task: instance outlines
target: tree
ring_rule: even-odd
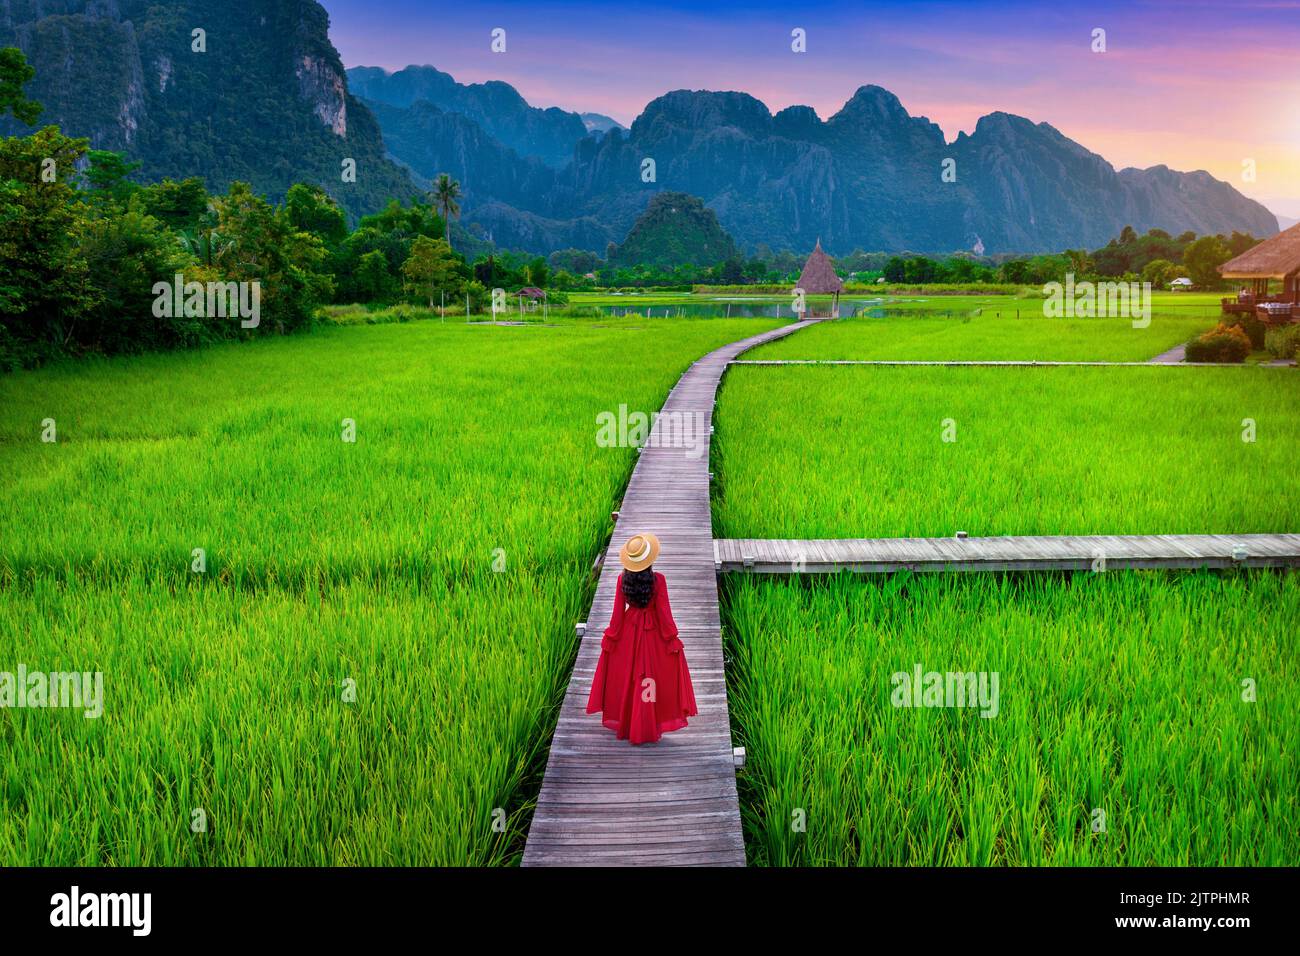
[[[1244,233],[1234,230],[1225,243],[1232,257],[1235,257],[1242,254],[1263,240],[1257,239],[1251,234]]]
[[[362,217],[357,229],[372,229],[381,234],[395,236],[409,241],[417,235],[424,235],[435,239],[444,234],[444,223],[431,206],[413,202],[410,207],[405,207],[397,200],[393,198],[381,212]],[[398,268],[409,252],[409,248],[404,248],[400,259],[393,265]]]
[[[210,268],[219,267],[234,250],[234,240],[219,232],[217,228],[219,215],[214,207],[201,214],[191,229],[179,229],[177,237],[180,245],[197,263]]]
[[[210,199],[203,181],[197,177],[191,177],[179,182],[169,179],[142,187],[140,193],[144,211],[173,230],[194,230],[198,228],[201,220],[209,211]]]
[[[126,210],[111,206],[105,213],[82,222],[77,235],[79,248],[87,263],[90,283],[96,291],[96,304],[78,334],[80,342],[102,352],[131,352],[196,344],[211,337],[212,323],[180,315],[156,317],[152,310],[154,284],[160,281],[171,283],[175,273],[182,272],[189,263],[173,234],[154,218],[145,214],[138,198]]]
[[[450,221],[452,217],[459,217],[460,211],[458,200],[461,196],[459,183],[445,173],[441,173],[436,181],[433,193],[435,203],[441,211],[445,226],[445,240],[450,246]]]
[[[23,86],[35,77],[35,69],[27,64],[24,53],[16,47],[0,48],[0,118],[7,112],[28,126],[34,126],[43,110],[41,104],[27,98],[23,92]]]
[[[285,201],[285,209],[291,223],[297,230],[317,236],[327,245],[332,246],[342,241],[348,233],[345,215],[332,198],[320,186],[296,183],[288,191]]]
[[[548,259],[549,264],[553,269],[566,271],[576,276],[581,276],[595,271],[600,265],[599,256],[594,252],[572,248],[552,252]]]
[[[898,256],[893,256],[886,263],[883,270],[883,277],[890,283],[903,283],[906,278],[906,264],[905,260]]]
[[[905,261],[904,281],[910,284],[922,284],[934,281],[936,277],[935,263],[926,257],[914,256]]]
[[[353,287],[357,296],[361,301],[374,302],[382,302],[390,299],[393,291],[394,281],[388,270],[388,263],[382,252],[374,250],[361,256],[353,278]]]
[[[141,167],[141,163],[127,160],[124,154],[112,151],[91,149],[88,153],[89,165],[84,175],[92,193],[118,203],[125,203],[140,186],[130,181],[129,176]]]
[[[550,271],[545,258],[538,256],[529,262],[526,268],[526,277],[529,284],[538,288],[545,288],[548,282]]]
[[[1082,249],[1077,250],[1066,250],[1064,254],[1069,261],[1071,270],[1076,276],[1081,277],[1089,273],[1092,268],[1093,263],[1087,252]]]
[[[459,270],[460,262],[445,240],[437,240],[421,236],[413,242],[410,255],[401,269],[407,297],[417,302],[427,297],[432,309],[443,293],[454,301],[464,292],[464,279]]]
[[[310,325],[317,304],[327,300],[333,291],[332,278],[323,271],[327,252],[319,238],[295,229],[283,209],[277,209],[253,193],[248,183],[235,182],[226,196],[215,199],[213,205],[217,216],[216,231],[233,245],[223,267],[223,274],[233,281],[260,282],[262,309],[260,332],[287,331]]]
[[[1204,236],[1190,244],[1184,252],[1183,261],[1188,275],[1197,286],[1211,288],[1218,286],[1222,281],[1217,268],[1232,257],[1231,252],[1218,236]]]
[[[1163,259],[1155,259],[1148,263],[1143,269],[1141,274],[1143,281],[1151,284],[1155,288],[1165,288],[1177,275],[1177,267],[1170,261]]]
[[[0,365],[35,364],[75,344],[78,324],[96,304],[94,289],[89,283],[87,265],[74,236],[85,208],[72,184],[77,162],[85,156],[88,140],[67,138],[52,126],[28,136],[0,139],[0,318],[0,351]],[[49,169],[49,180],[42,174]]]
[[[717,265],[715,271],[719,284],[726,285],[740,285],[743,280],[743,264],[738,256],[732,256]]]
[[[1029,261],[1022,259],[1012,259],[1001,264],[999,271],[1004,282],[1016,284],[1027,284],[1030,280]]]

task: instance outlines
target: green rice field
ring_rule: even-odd
[[[689,363],[715,347],[780,325],[771,319],[560,318],[514,327],[428,321],[332,326],[304,335],[142,357],[66,362],[0,379],[0,667],[104,672],[104,714],[0,707],[0,865],[510,865],[518,862],[556,717],[595,584],[591,564],[606,545],[636,454],[596,443],[599,413],[656,410]],[[1295,862],[1300,841],[1296,627],[1300,588],[1293,573],[1114,573],[726,579],[721,592],[732,730],[749,755],[739,781],[749,861],[769,865],[1277,865]],[[1300,433],[1300,379],[1294,369],[1218,368],[737,366],[727,372],[715,412],[713,530],[720,538],[1300,531],[1300,499],[1289,492]],[[745,357],[1143,361],[1213,323],[1160,312],[1145,331],[1119,321],[1010,318],[1026,299],[959,296],[891,301],[889,315],[817,325]],[[999,712],[892,707],[891,676],[915,667],[999,674]],[[40,440],[50,418],[58,441]]]
[[[0,378],[0,669],[103,671],[104,715],[96,721],[70,710],[0,709],[0,865],[497,864],[516,861],[574,650],[573,622],[584,617],[594,585],[590,571],[635,460],[633,449],[598,447],[596,415],[619,407],[654,412],[689,362],[718,345],[773,327],[767,321],[662,322],[642,319],[538,328],[479,327],[437,322],[350,328],[191,352],[72,363]],[[47,417],[56,421],[57,443],[39,440]],[[206,571],[193,572],[195,548],[205,549]],[[196,808],[206,817],[206,833],[191,832]],[[344,442],[344,418],[355,422],[355,442]],[[634,356],[637,374],[618,374]]]
[[[1041,302],[1017,302],[1012,305],[987,305],[962,315],[943,303],[933,302],[930,310],[891,305],[887,309],[901,313],[895,318],[855,318],[819,324],[797,335],[762,346],[745,357],[752,359],[817,359],[965,361],[1081,361],[1144,362],[1204,332],[1216,323],[1199,310],[1153,314],[1149,327],[1135,329],[1131,319],[1093,318],[1043,318]]]
[[[718,537],[797,538],[994,535],[1300,532],[1300,498],[1288,493],[1300,440],[1300,378],[1289,368],[773,366],[731,368],[720,393],[713,455],[720,490],[714,501],[714,531]]]
[[[1300,851],[1300,673],[1295,626],[1300,617],[1300,583],[1293,574],[1125,573],[1071,575],[929,575],[799,580],[730,576],[723,592],[732,731],[748,753],[740,784],[747,852],[751,863],[787,866],[1186,865],[1190,866],[1292,866]],[[926,672],[983,672],[988,689],[997,674],[997,715],[985,718],[978,707],[899,707],[894,674],[914,672],[918,665]]]

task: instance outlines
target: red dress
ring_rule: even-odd
[[[633,744],[657,741],[661,735],[687,726],[687,718],[698,713],[684,650],[670,609],[664,576],[656,571],[651,599],[645,609],[626,604],[621,573],[618,579],[613,614],[609,627],[603,632],[602,647],[587,706],[587,713],[603,712],[602,724]]]

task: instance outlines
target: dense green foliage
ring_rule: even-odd
[[[326,249],[319,239],[294,227],[284,209],[273,207],[236,182],[227,195],[209,197],[196,179],[139,187],[125,178],[131,168],[115,153],[92,150],[86,175],[77,175],[77,164],[86,154],[86,140],[72,140],[49,126],[29,136],[0,139],[0,365],[0,369],[29,366],[60,354],[88,352],[116,353],[185,346],[221,339],[290,331],[311,325],[317,304],[329,300],[334,282],[326,270]],[[253,282],[260,292],[258,325],[246,328],[238,315],[218,315],[206,305],[173,309],[170,295],[158,295],[157,283],[172,283],[177,274],[186,283],[243,283],[251,305]]]
[[[965,251],[946,256],[856,251],[833,259],[837,273],[849,284],[869,288],[879,281],[890,287],[1002,287],[1039,286],[1074,275],[1077,281],[1107,279],[1150,282],[1154,289],[1165,289],[1173,279],[1187,274],[1200,288],[1223,288],[1216,267],[1261,241],[1237,231],[1230,236],[1197,237],[1191,231],[1174,238],[1156,228],[1142,236],[1127,226],[1120,236],[1095,251],[1076,250],[1031,256],[979,256]],[[662,232],[653,243],[636,242],[633,249],[644,258],[637,260],[624,252],[629,243],[607,250],[608,259],[602,261],[593,253],[571,248],[550,254],[551,265],[573,275],[566,278],[566,287],[670,288],[694,286],[767,286],[787,288],[799,277],[805,257],[759,244],[747,257],[737,252],[717,261],[657,258],[653,252],[672,240],[671,217],[655,216]],[[580,279],[591,272],[592,280]]]
[[[0,46],[20,45],[37,72],[29,91],[46,106],[45,120],[101,149],[119,152],[140,163],[139,181],[198,177],[213,192],[224,192],[235,182],[248,182],[258,194],[279,202],[293,183],[306,181],[325,188],[352,218],[380,208],[391,198],[413,199],[417,190],[408,173],[387,158],[378,126],[365,106],[347,93],[342,63],[328,36],[326,10],[311,0],[215,4],[202,0],[117,0],[110,4],[73,0],[53,0],[37,4],[21,3],[0,18]],[[22,132],[0,116],[0,135]],[[345,177],[344,160],[355,161],[356,177]]]
[[[681,192],[664,192],[655,195],[632,227],[622,244],[610,250],[607,257],[613,267],[643,264],[668,269],[679,264],[707,265],[733,258],[738,254],[735,242],[721,227],[714,212],[706,207],[699,198]]]
[[[1300,323],[1267,330],[1265,338],[1265,347],[1274,358],[1283,359],[1295,359],[1300,348]]]
[[[69,138],[52,126],[25,135],[0,139],[0,370],[33,365],[62,354],[135,352],[299,330],[313,325],[318,307],[332,300],[384,305],[401,300],[483,308],[488,296],[469,264],[446,244],[447,224],[428,204],[393,201],[349,232],[346,214],[323,187],[294,183],[279,206],[271,205],[247,184],[234,181],[224,195],[210,195],[199,177],[140,185],[132,180],[139,165],[118,152],[88,149],[88,141]],[[21,115],[32,115],[19,91],[32,72],[14,51],[7,51],[0,68],[6,106]],[[232,314],[214,298],[216,285],[236,290],[250,314]],[[540,285],[549,277],[543,260],[538,259],[529,275]],[[454,215],[456,183],[446,183],[443,205]],[[160,286],[179,283],[185,291],[182,302]]]
[[[0,48],[0,119],[8,112],[19,121],[30,126],[35,124],[43,109],[40,103],[28,98],[24,91],[24,87],[35,75],[35,69],[28,64],[22,51],[13,47]]]

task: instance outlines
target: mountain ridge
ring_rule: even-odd
[[[210,189],[222,192],[233,180],[246,180],[259,192],[279,199],[296,180],[321,185],[355,218],[392,198],[406,199],[416,193],[408,174],[386,159],[379,127],[368,109],[349,93],[341,59],[328,37],[328,14],[316,0],[232,0],[220,5],[191,0],[0,0],[0,47],[17,45],[37,72],[26,93],[46,107],[37,125],[58,124],[68,135],[89,137],[92,148],[117,150],[140,162],[143,179],[202,177]],[[10,118],[0,118],[0,135],[23,135],[31,130]],[[344,181],[343,161],[355,160],[356,182]]]
[[[314,0],[230,0],[219,7],[196,0],[0,0],[0,45],[18,45],[38,71],[28,93],[46,106],[44,121],[142,162],[141,178],[201,176],[218,192],[240,178],[275,200],[296,180],[322,185],[355,218],[393,199],[409,200],[442,171],[462,181],[464,224],[506,246],[542,252],[572,246],[603,252],[606,243],[623,239],[652,196],[668,190],[699,196],[741,246],[806,251],[819,237],[832,254],[862,249],[943,253],[980,247],[990,253],[1030,253],[1102,245],[1127,225],[1143,231],[1274,234],[1279,220],[1265,208],[1204,171],[1178,172],[1163,166],[1120,170],[1048,124],[994,110],[949,143],[936,123],[909,113],[894,92],[865,83],[828,119],[799,104],[775,112],[747,92],[673,89],[652,100],[630,125],[591,130],[578,112],[532,106],[507,82],[464,84],[428,65],[398,71],[344,66],[329,38],[327,12]],[[191,48],[193,23],[206,23],[206,51]],[[349,158],[357,163],[357,182],[343,181],[339,164]],[[0,133],[21,134],[28,129],[6,117]]]
[[[774,113],[745,91],[671,90],[652,100],[629,127],[579,139],[567,164],[553,168],[554,180],[534,179],[528,195],[494,196],[491,209],[466,208],[501,243],[524,239],[515,215],[545,219],[546,243],[570,244],[566,223],[580,219],[592,242],[591,222],[601,223],[612,240],[625,235],[652,195],[667,189],[699,196],[716,212],[723,227],[750,247],[808,249],[819,237],[828,250],[842,253],[854,248],[943,252],[977,248],[1004,253],[1030,253],[1104,244],[1125,226],[1205,233],[1238,230],[1271,236],[1278,222],[1267,209],[1205,172],[1180,173],[1163,166],[1120,170],[1049,124],[998,110],[979,118],[972,133],[961,132],[950,142],[929,118],[911,115],[894,92],[865,83],[830,118],[822,120],[811,107],[795,105]],[[655,180],[643,183],[641,163],[654,159]],[[493,175],[490,164],[480,169],[465,165],[465,175]],[[538,240],[537,222],[529,219],[527,236]],[[425,154],[427,176],[440,158]]]
[[[510,84],[497,80],[463,85],[449,75],[428,64],[408,66],[392,73],[378,67],[354,67],[347,70],[348,81],[354,94],[365,99],[399,108],[409,108],[422,100],[450,113],[459,113],[473,120],[493,137],[522,156],[538,158],[549,166],[558,167],[570,160],[574,144],[588,134],[587,125],[579,115],[554,107],[533,107]]]

